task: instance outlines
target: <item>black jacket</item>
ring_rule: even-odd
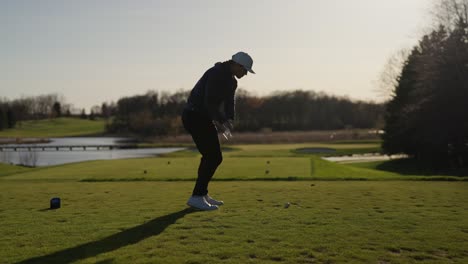
[[[235,93],[237,86],[237,80],[231,75],[229,62],[218,62],[211,68],[207,70],[192,90],[188,99],[186,108],[200,113],[213,120],[224,122],[229,119],[234,119],[235,111]]]

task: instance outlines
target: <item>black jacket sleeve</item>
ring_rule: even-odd
[[[235,88],[230,91],[229,96],[226,100],[224,104],[224,111],[226,115],[226,119],[229,119],[234,120],[235,116]]]
[[[219,107],[221,100],[223,96],[222,85],[223,85],[222,80],[218,74],[213,71],[207,77],[206,86],[205,84],[204,103],[205,107],[208,111],[208,113],[211,119],[219,122],[223,122],[227,120],[225,116],[219,111]]]

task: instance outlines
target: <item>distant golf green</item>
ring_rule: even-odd
[[[102,134],[105,130],[105,120],[91,120],[75,118],[54,118],[56,119],[34,120],[19,122],[14,129],[8,129],[0,131],[0,137],[11,137],[15,138],[34,137],[61,137],[70,136],[91,135]]]

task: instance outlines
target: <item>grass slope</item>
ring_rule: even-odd
[[[17,128],[0,131],[0,137],[11,137],[15,138],[28,137],[63,137],[68,136],[91,135],[104,133],[105,129],[105,121],[99,120],[94,121],[75,118],[55,118],[57,119],[34,120],[21,122],[21,124],[17,124]]]
[[[16,174],[26,172],[32,170],[30,169],[25,167],[12,165],[1,163],[0,164],[0,177]]]

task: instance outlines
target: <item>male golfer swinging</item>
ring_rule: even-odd
[[[208,185],[217,168],[222,163],[222,155],[218,138],[218,132],[227,132],[232,130],[235,110],[235,93],[237,86],[237,81],[235,77],[240,79],[249,72],[254,73],[252,69],[253,60],[246,52],[238,52],[232,56],[231,60],[217,63],[211,68],[207,70],[192,90],[182,115],[182,119],[184,127],[191,135],[195,143],[198,150],[202,156],[198,170],[198,177],[192,194],[187,203],[189,206],[203,210],[216,210],[223,202],[214,199],[208,195]]]

